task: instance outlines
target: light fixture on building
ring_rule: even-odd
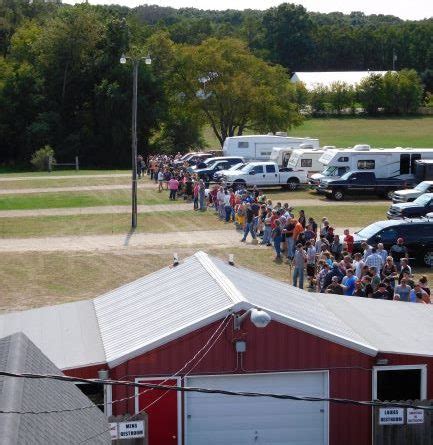
[[[376,365],[383,366],[385,366],[389,364],[389,359],[385,358],[378,358],[376,361]]]
[[[246,352],[246,341],[244,340],[236,340],[234,344],[235,344],[235,349],[237,353],[242,353]]]
[[[228,259],[228,261],[229,265],[233,266],[235,265],[234,260],[234,254],[229,254]]]
[[[241,326],[244,320],[250,315],[250,319],[253,324],[258,328],[264,328],[270,323],[271,319],[270,315],[266,312],[262,310],[257,308],[252,308],[254,309],[250,309],[240,316],[236,315],[234,319],[234,329],[237,330],[241,329]]]
[[[179,258],[177,253],[173,253],[173,262],[172,264],[174,268],[176,266],[179,265]]]

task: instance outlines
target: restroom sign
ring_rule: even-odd
[[[379,408],[379,425],[399,425],[404,424],[404,408],[396,408],[390,407],[388,408]]]

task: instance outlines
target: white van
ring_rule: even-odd
[[[286,166],[295,170],[300,169],[307,171],[307,173],[314,173],[319,172],[323,170],[323,164],[320,163],[319,160],[325,151],[324,149],[309,149],[302,148],[293,150]]]
[[[384,178],[394,178],[411,181],[415,179],[416,164],[415,160],[424,159],[433,159],[433,148],[403,148],[399,147],[395,148],[372,148],[368,145],[356,145],[355,147],[347,149],[333,149],[325,150],[319,161],[325,168],[322,173],[312,175],[309,182],[317,185],[321,178],[326,177],[338,178],[348,171],[361,170],[373,171],[377,179]]]
[[[319,148],[319,140],[317,139],[292,137],[277,135],[247,135],[243,136],[226,137],[223,147],[223,156],[241,156],[248,160],[252,160],[269,161],[273,147],[285,147],[291,149],[299,148],[300,145],[307,143],[315,147]]]

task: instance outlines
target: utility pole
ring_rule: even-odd
[[[137,226],[137,107],[138,85],[138,75],[139,59],[133,59],[133,89],[132,112],[132,125],[131,129],[132,133],[132,201],[132,208],[131,227],[135,229]]]

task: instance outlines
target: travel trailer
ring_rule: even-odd
[[[293,150],[286,166],[295,170],[300,169],[307,171],[307,173],[312,173],[321,172],[323,169],[323,164],[320,163],[319,160],[327,148],[325,147],[322,149],[310,149],[302,148]]]
[[[415,180],[416,165],[416,161],[420,159],[433,159],[433,149],[429,148],[403,148],[399,147],[395,148],[372,148],[368,145],[358,145],[349,149],[329,149],[324,152],[318,161],[325,167],[322,173],[312,175],[309,182],[317,185],[321,178],[328,177],[338,178],[348,171],[359,170],[364,170],[373,171],[377,178],[396,178],[411,181]]]
[[[251,135],[228,137],[225,141],[223,147],[223,156],[241,156],[250,161],[252,160],[269,161],[274,147],[284,147],[290,149],[294,149],[299,148],[301,144],[308,144],[313,146],[313,148],[319,148],[319,140],[310,138],[301,138],[284,136],[277,133],[277,135]]]

